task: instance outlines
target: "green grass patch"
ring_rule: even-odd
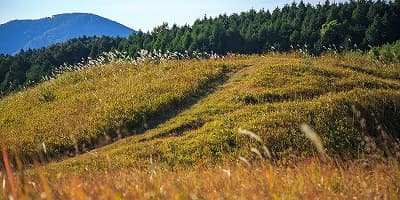
[[[347,159],[355,158],[366,152],[365,137],[377,138],[380,131],[398,138],[400,115],[400,82],[395,79],[380,77],[337,66],[339,65],[353,65],[354,61],[338,60],[333,57],[301,57],[294,55],[270,55],[265,57],[253,56],[245,58],[234,58],[224,61],[233,66],[243,66],[230,71],[227,78],[214,90],[162,124],[140,135],[136,135],[116,142],[81,156],[50,165],[50,169],[65,170],[73,169],[76,173],[81,173],[82,169],[97,170],[113,168],[125,168],[147,166],[154,161],[162,166],[189,166],[228,162],[236,160],[241,156],[251,159],[258,159],[257,155],[250,151],[251,146],[259,148],[260,144],[252,139],[238,133],[239,128],[250,130],[258,134],[272,153],[272,160],[283,162],[310,156],[315,152],[313,145],[299,130],[299,124],[308,123],[320,136],[328,154]]]
[[[41,150],[44,144],[49,155],[70,154],[75,153],[74,146],[83,151],[87,148],[93,148],[104,143],[110,143],[102,140],[113,140],[140,132],[153,126],[168,117],[171,112],[182,109],[208,92],[215,82],[220,81],[230,70],[234,70],[236,66],[230,67],[221,61],[206,61],[172,61],[157,65],[149,65],[136,67],[132,64],[121,64],[113,63],[102,66],[89,68],[82,71],[68,72],[59,77],[27,90],[0,99],[0,134],[9,148],[17,154],[27,155]]]

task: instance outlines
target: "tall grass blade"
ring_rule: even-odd
[[[7,151],[6,147],[2,140],[0,139],[1,146],[2,150],[2,154],[4,166],[6,171],[7,178],[10,185],[12,196],[15,199],[17,199],[17,191],[18,191],[17,187],[16,182],[13,176],[10,162]],[[4,182],[3,185],[5,185]]]
[[[317,150],[317,151],[323,160],[324,161],[326,161],[326,155],[321,138],[319,136],[309,125],[303,123],[303,124],[300,125],[300,129],[303,134],[309,139]]]

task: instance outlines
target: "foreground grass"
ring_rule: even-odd
[[[154,164],[144,168],[136,168],[120,170],[107,170],[95,173],[87,173],[78,177],[69,175],[55,175],[42,180],[25,177],[25,184],[20,185],[19,192],[19,198],[31,198],[84,199],[210,199],[307,199],[322,198],[345,199],[398,199],[400,194],[400,169],[392,163],[381,160],[372,162],[367,160],[361,160],[344,163],[338,160],[327,163],[322,163],[317,159],[313,158],[305,161],[290,164],[286,166],[277,166],[264,161],[256,161],[250,166],[240,160],[235,163],[219,165],[212,167],[177,168],[173,170],[161,168]],[[7,193],[7,186],[5,192],[2,197],[5,198]],[[46,186],[50,192],[46,192]]]

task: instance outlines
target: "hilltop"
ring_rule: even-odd
[[[168,52],[214,52],[220,55],[231,53],[251,54],[278,51],[284,52],[293,51],[303,51],[313,55],[318,55],[326,51],[342,52],[347,51],[370,51],[372,46],[379,46],[400,40],[399,17],[400,1],[348,1],[339,3],[326,1],[315,6],[301,1],[272,10],[254,10],[228,15],[224,14],[214,17],[199,18],[194,24],[181,26],[164,23],[147,32],[138,31],[133,33],[127,38],[109,38],[105,37],[97,38],[79,38],[70,40],[64,43],[58,43],[49,47],[21,52],[13,56],[4,56],[0,54],[0,97],[40,81],[41,77],[50,75],[55,68],[65,63],[73,65],[88,57],[97,58],[101,53],[116,50],[127,53],[131,57],[137,57],[138,50],[145,49],[149,51],[158,50],[164,53]],[[392,57],[396,55],[385,51],[382,57]],[[381,59],[374,49],[373,54],[377,59]],[[80,24],[84,25],[91,22],[87,20]],[[5,41],[15,44],[14,39]],[[18,34],[11,34],[6,37],[18,36]],[[394,60],[390,58],[386,61]]]
[[[354,157],[359,150],[361,142],[359,138],[364,134],[374,131],[378,125],[392,135],[398,134],[399,114],[395,111],[398,106],[400,85],[399,80],[400,70],[396,67],[382,67],[372,62],[342,58],[283,55],[242,56],[216,60],[203,60],[165,61],[160,64],[147,64],[143,66],[136,66],[132,63],[119,61],[104,65],[98,65],[77,71],[67,73],[30,89],[7,96],[0,100],[0,125],[1,134],[10,148],[16,150],[18,154],[27,155],[34,153],[45,143],[48,155],[71,154],[80,153],[95,147],[100,143],[109,143],[102,141],[106,135],[112,140],[132,135],[128,140],[128,148],[134,150],[131,155],[140,154],[157,156],[163,162],[173,165],[181,163],[190,165],[231,159],[242,153],[241,149],[250,143],[237,135],[238,128],[244,128],[260,134],[277,159],[293,151],[299,155],[311,149],[299,132],[299,124],[306,123],[312,125],[322,136],[328,152],[347,157]],[[354,109],[361,111],[364,118],[377,121],[367,121],[368,127],[359,126],[355,121]],[[123,148],[120,143],[106,147],[114,151]],[[171,147],[177,154],[171,154]]]
[[[26,50],[30,48],[34,49],[48,46],[49,45],[66,41],[70,39],[85,36],[101,36],[128,37],[134,30],[116,22],[94,14],[84,13],[68,13],[64,14],[60,14],[50,17],[33,20],[14,20],[0,25],[0,53],[7,54],[17,54],[21,49]]]

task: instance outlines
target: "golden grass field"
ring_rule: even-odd
[[[4,147],[2,159],[7,152],[12,161],[3,163],[1,175],[3,182],[1,199],[11,196],[18,198],[95,199],[250,199],[308,199],[312,198],[367,199],[398,199],[400,194],[400,149],[398,145],[400,126],[400,68],[398,64],[385,65],[354,54],[333,55],[329,54],[317,57],[291,53],[290,54],[240,55],[216,59],[162,61],[158,64],[133,65],[129,62],[113,62],[63,74],[56,78],[0,99],[0,134]],[[301,124],[306,124],[317,134],[311,136],[305,131],[300,130]],[[7,164],[14,175],[6,175]]]

